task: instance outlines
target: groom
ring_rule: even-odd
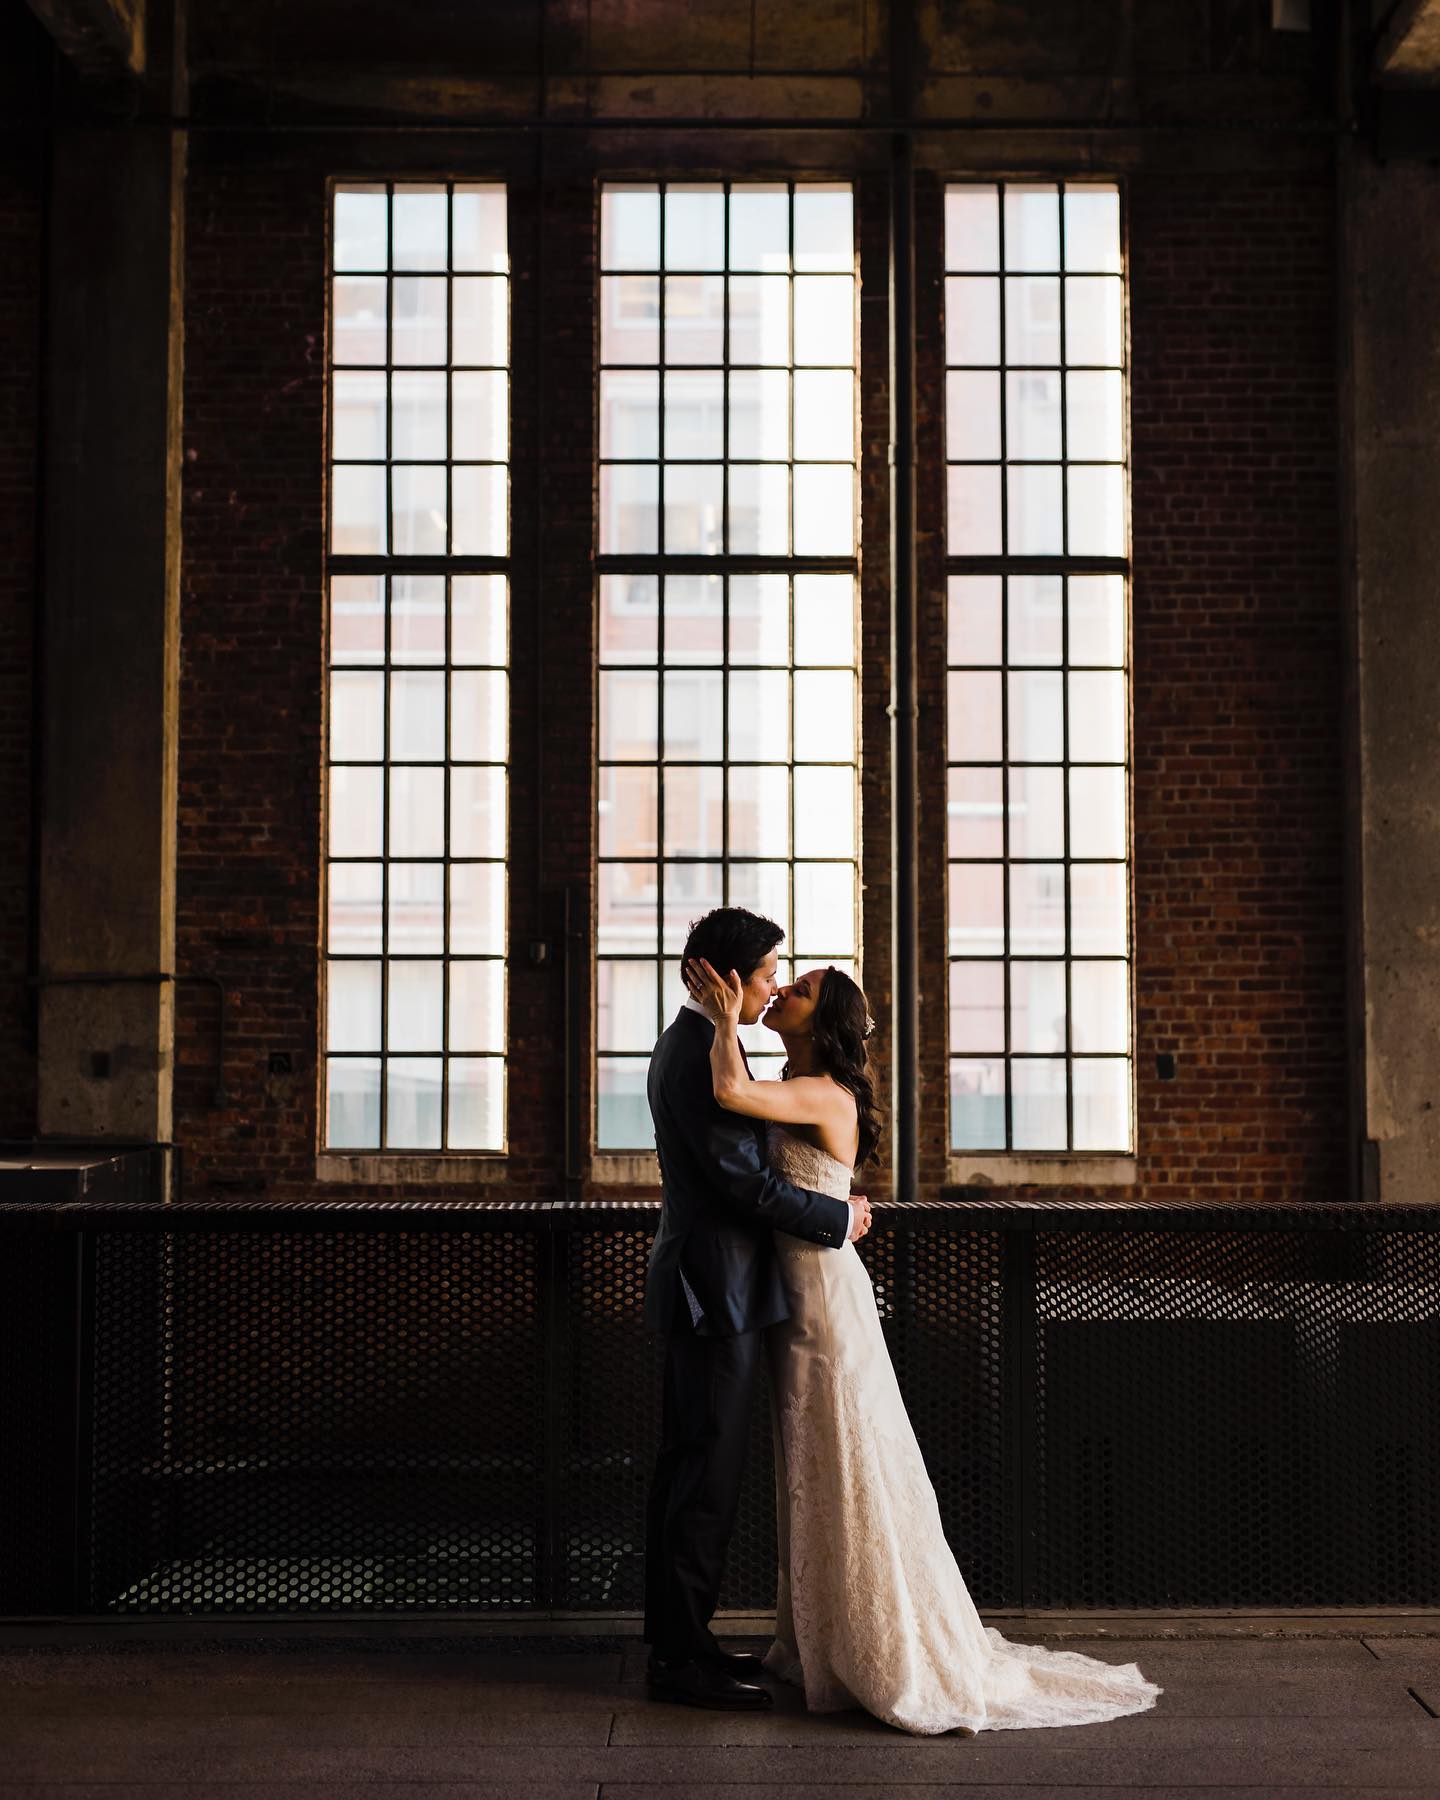
[[[771,1232],[776,1229],[834,1248],[869,1229],[869,1202],[860,1194],[850,1202],[799,1188],[767,1168],[763,1122],[723,1110],[714,1097],[709,1055],[715,1027],[689,994],[652,1052],[647,1086],[664,1191],[661,1218],[648,1260],[645,1324],[665,1337],[661,1442],[647,1507],[645,1640],[652,1646],[647,1670],[651,1696],[711,1707],[757,1710],[772,1705],[772,1695],[755,1680],[763,1668],[759,1657],[725,1653],[710,1629],[737,1510],[761,1329],[790,1315]],[[776,948],[785,934],[773,922],[739,907],[723,907],[692,925],[681,963],[699,957],[742,978],[741,1024],[755,1023],[776,993]]]

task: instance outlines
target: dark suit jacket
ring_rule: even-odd
[[[676,1307],[687,1308],[679,1276],[681,1267],[702,1309],[699,1334],[721,1336],[766,1326],[790,1315],[771,1232],[777,1228],[820,1244],[839,1248],[846,1241],[850,1214],[845,1201],[797,1187],[767,1167],[764,1122],[724,1110],[715,1099],[709,1055],[715,1027],[702,1015],[683,1007],[655,1045],[649,1066],[648,1093],[662,1175],[663,1201],[660,1222],[649,1256],[645,1303],[645,1324],[658,1332],[670,1330]]]

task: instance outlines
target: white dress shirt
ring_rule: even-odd
[[[693,1323],[697,1323],[702,1315],[700,1304],[684,1275],[681,1268],[680,1277],[691,1313]],[[683,1008],[696,1012],[713,1024],[705,1010],[691,995],[687,994],[682,1004]],[[853,1227],[854,1206],[846,1199],[847,1213],[846,1241]],[[742,1060],[745,1060],[742,1046]],[[748,1071],[748,1060],[746,1066]]]

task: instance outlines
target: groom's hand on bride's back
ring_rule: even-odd
[[[852,1207],[852,1223],[848,1241],[855,1241],[867,1233],[871,1225],[871,1208],[866,1195],[853,1193],[848,1196]]]

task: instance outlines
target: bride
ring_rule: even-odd
[[[1131,1663],[1116,1666],[1077,1652],[1013,1643],[982,1623],[944,1536],[937,1502],[894,1375],[869,1278],[852,1241],[830,1250],[778,1230],[775,1234],[791,1315],[766,1329],[775,1453],[779,1566],[775,1639],[762,1660],[771,1673],[803,1689],[809,1711],[833,1711],[857,1705],[897,1727],[919,1734],[1085,1724],[1148,1709],[1163,1690]],[[842,970],[814,968],[777,992],[761,1021],[782,1038],[789,1057],[780,1081],[752,1081],[737,1038],[742,986],[733,970],[726,979],[702,959],[685,965],[686,985],[716,1026],[711,1057],[715,1097],[727,1109],[767,1121],[769,1165],[799,1185],[845,1199],[855,1167],[874,1157],[880,1137],[864,1042],[871,1028],[863,992]]]

